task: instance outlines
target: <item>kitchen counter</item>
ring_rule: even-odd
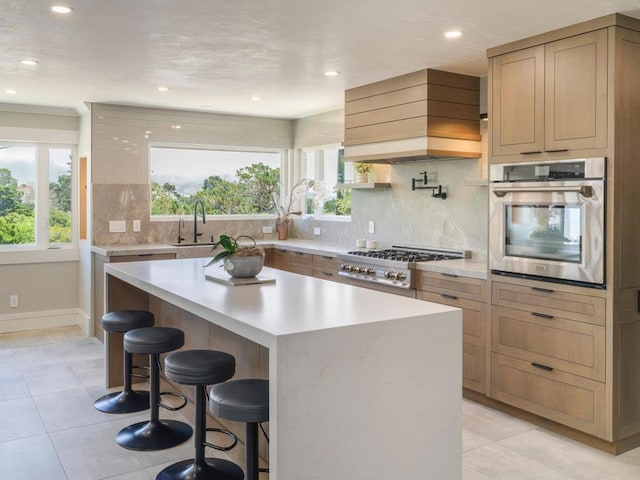
[[[461,313],[459,309],[267,268],[263,269],[261,276],[275,278],[277,283],[234,287],[206,280],[201,258],[106,264],[108,309],[123,307],[122,289],[133,286],[132,291],[144,293],[198,318],[268,348],[270,392],[270,460],[271,478],[278,480],[310,478],[422,478],[427,471],[432,478],[460,479],[461,475]]]
[[[207,245],[196,246],[192,245],[178,247],[166,244],[142,244],[138,245],[92,246],[92,252],[103,256],[120,256],[142,254],[172,253],[186,252],[193,249],[202,250],[202,256],[208,256],[211,246]],[[469,259],[461,259],[459,260],[446,260],[417,263],[417,269],[422,270],[454,274],[459,276],[482,279],[487,279],[487,263]],[[265,248],[275,248],[312,254],[334,257],[341,253],[357,249],[337,246],[318,241],[298,239],[291,239],[287,240],[258,240],[257,243]]]

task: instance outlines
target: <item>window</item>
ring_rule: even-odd
[[[273,206],[273,194],[280,192],[280,168],[283,155],[282,151],[237,151],[214,149],[167,147],[154,146],[150,150],[151,168],[151,216],[157,216],[189,214],[193,212],[193,205],[196,200],[203,200],[206,213],[210,215],[249,215],[271,213]]]
[[[345,168],[343,149],[336,146],[329,146],[305,150],[302,152],[306,178],[313,179],[315,184],[307,198],[306,207],[306,214],[320,216],[336,216],[347,217],[351,215],[351,190],[337,190],[337,184],[353,182],[353,168]]]
[[[36,247],[47,248],[53,245],[64,245],[73,243],[73,218],[72,171],[74,148],[66,146],[15,144],[0,146],[0,244],[4,247]]]

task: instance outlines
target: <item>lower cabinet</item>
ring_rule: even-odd
[[[492,361],[492,395],[495,399],[584,432],[601,438],[605,437],[605,423],[606,411],[605,384],[582,377],[570,374],[531,362],[493,352]]]
[[[318,255],[275,248],[266,249],[265,266],[275,268],[286,271],[315,277],[333,281],[341,282],[343,278],[338,275],[340,262],[337,258],[323,255]]]
[[[418,271],[417,292],[417,298],[423,300],[461,308],[463,316],[463,387],[484,394],[488,393],[487,377],[488,320],[488,306],[486,302],[487,281],[478,279],[463,277],[459,277],[433,272]]]
[[[605,299],[584,289],[577,291],[565,286],[522,281],[515,283],[493,282],[491,316],[491,396],[497,400],[600,438],[606,438],[606,348]]]

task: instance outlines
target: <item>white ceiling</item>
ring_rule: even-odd
[[[481,76],[487,75],[485,49],[617,11],[640,19],[640,0],[235,0],[65,0],[75,11],[65,18],[48,11],[54,0],[0,0],[0,103],[7,103],[81,109],[83,102],[98,102],[297,118],[343,107],[343,90],[427,67]],[[465,36],[453,41],[442,38],[444,30],[461,29]],[[30,68],[19,63],[26,58],[38,59],[39,65]],[[338,70],[341,75],[331,78],[323,76],[325,70]],[[159,93],[157,86],[169,86],[170,92]],[[6,88],[18,90],[16,95],[5,94]],[[248,99],[255,94],[263,98],[258,102]]]

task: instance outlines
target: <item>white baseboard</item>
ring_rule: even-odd
[[[15,314],[0,315],[0,333],[6,333],[67,326],[78,326],[88,335],[90,335],[90,318],[83,312],[79,309],[63,309],[57,310],[31,312]]]

